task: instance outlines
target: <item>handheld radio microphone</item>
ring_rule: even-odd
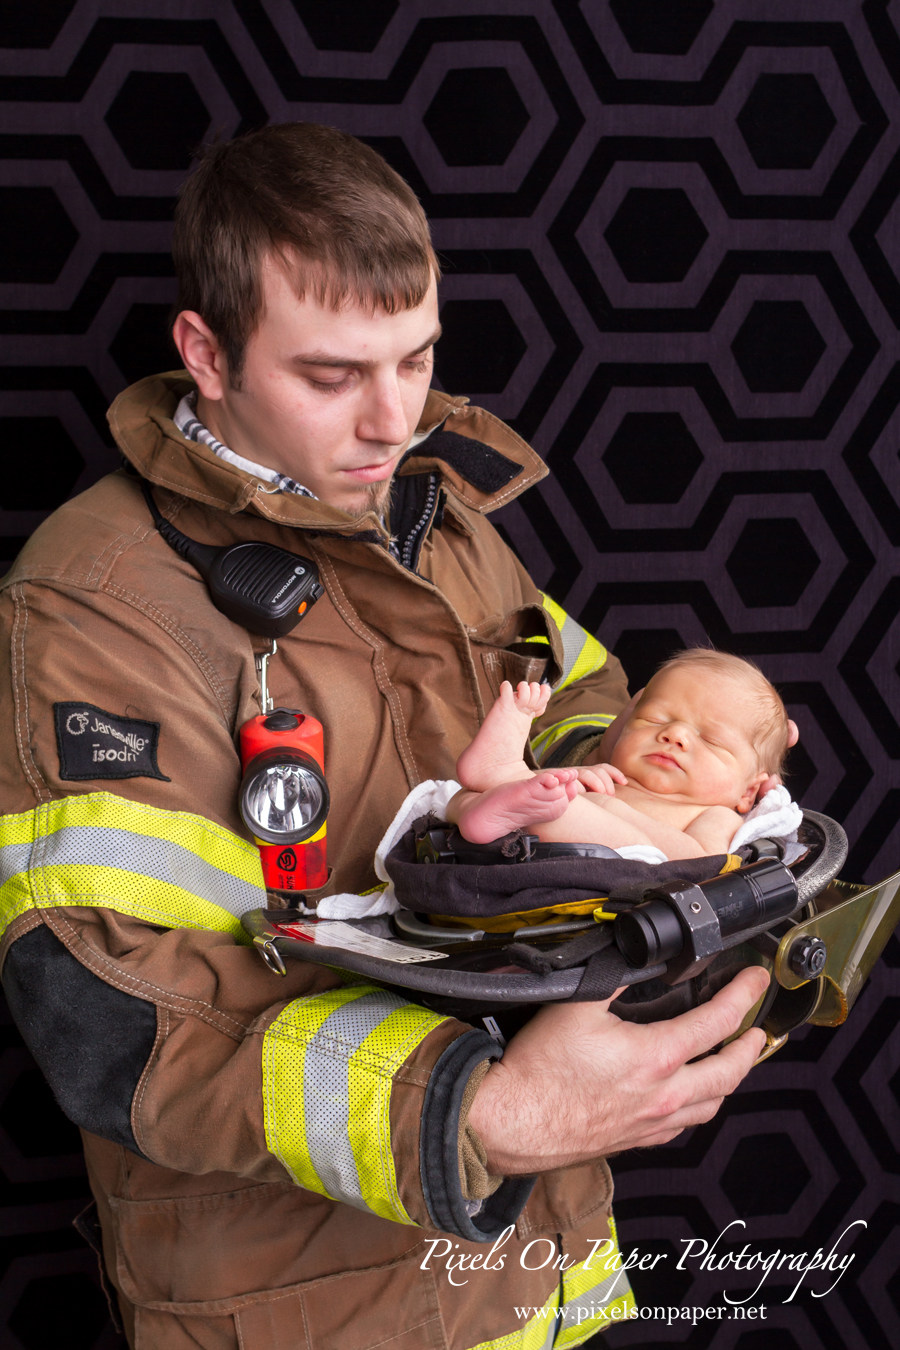
[[[315,564],[276,546],[253,540],[224,547],[202,544],[181,533],[157,508],[148,482],[141,479],[142,491],[160,536],[202,576],[217,609],[245,629],[272,639],[272,652],[257,657],[263,714],[247,721],[240,729],[240,749],[244,775],[239,798],[240,813],[258,845],[267,890],[293,891],[319,888],[327,882],[326,829],[329,795],[324,773],[323,727],[316,719],[292,709],[271,709],[267,688],[266,671],[268,656],[276,651],[276,639],[290,633],[324,592]]]
[[[232,621],[251,632],[272,638],[284,637],[295,627],[324,592],[315,563],[276,546],[258,541],[249,541],[227,546],[206,545],[187,537],[159,512],[147,481],[141,479],[141,489],[161,537],[200,573],[208,588],[214,605]]]

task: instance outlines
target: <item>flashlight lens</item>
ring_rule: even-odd
[[[322,809],[323,797],[320,782],[307,770],[297,764],[278,764],[265,769],[252,783],[248,794],[247,805],[252,819],[268,832],[282,834],[301,832],[306,830]]]
[[[271,843],[300,843],[316,834],[324,822],[329,808],[328,790],[321,772],[311,759],[304,755],[276,750],[259,755],[248,767],[242,788],[240,801],[241,813],[247,825],[259,839]]]

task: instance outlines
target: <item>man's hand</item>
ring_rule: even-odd
[[[688,1063],[736,1032],[744,1016],[768,987],[768,974],[757,966],[743,970],[707,1003],[666,1022],[638,1024],[623,1021],[609,1011],[609,1001],[547,1005],[512,1039],[501,1062],[494,1064],[479,1087],[469,1119],[486,1148],[488,1169],[494,1175],[531,1174],[632,1148],[666,1143],[686,1128],[709,1120],[746,1075],[765,1045],[765,1032],[751,1029],[716,1053],[694,1063]]]
[[[782,785],[782,778],[778,775],[769,775],[769,777],[760,784],[757,795],[757,801],[760,802],[769,790]],[[799,731],[797,725],[790,719],[788,719],[788,748],[792,747],[799,741]]]

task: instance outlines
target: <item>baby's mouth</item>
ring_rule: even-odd
[[[654,752],[646,756],[649,762],[665,767],[681,768],[680,764],[673,756],[660,752]]]

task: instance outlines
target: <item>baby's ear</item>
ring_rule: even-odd
[[[739,814],[746,814],[756,803],[757,795],[762,784],[766,782],[770,776],[766,771],[762,770],[749,782],[735,809]]]

